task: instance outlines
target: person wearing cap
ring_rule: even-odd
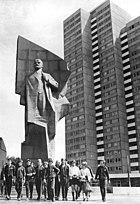
[[[47,186],[48,196],[48,200],[52,200],[54,203],[55,199],[55,178],[58,173],[59,175],[59,171],[60,171],[53,163],[53,162],[52,158],[49,158],[48,161],[48,167],[45,173],[45,175],[44,175],[47,180]]]
[[[26,200],[28,200],[29,198],[29,190],[30,192],[30,198],[31,200],[32,198],[33,192],[34,178],[36,171],[35,173],[35,169],[33,166],[32,168],[31,161],[32,160],[28,159],[26,161],[27,164],[25,168],[26,174],[26,180],[25,184],[26,188]]]
[[[61,160],[61,164],[59,168],[60,170],[60,185],[62,189],[62,200],[64,201],[65,199],[65,201],[69,200],[67,198],[69,183],[69,167],[66,162],[66,160],[62,158]]]
[[[72,190],[72,195],[73,201],[77,200],[78,198],[78,183],[80,175],[80,171],[78,167],[76,166],[76,162],[74,159],[71,163],[71,165],[69,169],[69,175],[70,183]],[[76,192],[76,197],[75,195]]]
[[[96,172],[95,179],[99,179],[100,193],[101,191],[102,201],[105,202],[106,200],[106,188],[107,180],[109,183],[109,174],[108,169],[105,165],[105,161],[103,159],[102,161],[101,159],[100,164],[97,168]]]
[[[16,174],[15,172],[16,179],[16,183],[15,188],[17,192],[17,200],[20,201],[21,199],[22,194],[23,186],[25,182],[25,178],[26,174],[25,169],[22,164],[23,164],[23,162],[20,158],[18,161],[18,163],[16,169]]]
[[[7,165],[4,167],[3,172],[3,179],[5,183],[6,193],[6,199],[9,200],[11,199],[11,190],[13,181],[15,174],[15,167],[12,163],[11,159],[9,157]]]
[[[47,199],[47,182],[46,173],[48,166],[48,162],[46,161],[44,161],[43,166],[44,167],[43,172],[43,186],[41,187],[43,187],[44,201],[48,200]]]
[[[42,164],[42,160],[40,159],[38,159],[37,162],[37,166],[35,168],[35,173],[36,171],[35,178],[35,182],[37,194],[38,195],[37,200],[40,200],[41,195],[41,191],[43,176],[43,170],[44,168]]]
[[[87,162],[82,162],[82,168],[80,170],[80,177],[81,187],[83,195],[83,201],[86,201],[84,200],[88,201],[89,194],[90,188],[90,181],[92,176],[91,175],[89,168],[87,168]]]

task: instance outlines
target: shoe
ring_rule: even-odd
[[[29,199],[30,198],[26,197],[26,201],[29,201]]]
[[[62,201],[65,201],[65,198],[63,198]]]
[[[45,201],[48,199],[44,198],[44,202]]]
[[[52,198],[52,202],[55,202],[55,200],[56,199]]]
[[[19,201],[22,199],[20,198],[16,199]]]
[[[37,198],[38,202],[40,199],[38,196]]]
[[[68,201],[68,198],[65,198],[65,201]]]
[[[83,198],[83,201],[85,201],[85,198]]]

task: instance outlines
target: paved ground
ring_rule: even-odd
[[[106,203],[111,204],[140,204],[140,196],[116,196],[112,194],[107,194],[107,199]],[[104,203],[101,200],[101,199],[100,195],[92,195],[87,203],[87,201],[82,202],[82,197],[81,197],[76,201],[71,201],[71,197],[69,197],[69,201],[55,201],[56,204],[62,203],[63,204],[82,204],[86,203],[91,204],[99,204]],[[21,201],[17,201],[15,196],[14,195],[10,201],[5,200],[5,198],[4,197],[0,197],[0,204],[5,204],[9,203],[14,204],[25,203],[29,203],[33,204],[38,203],[42,204],[47,203],[53,203],[55,202],[48,201],[44,201],[43,198],[39,201],[35,200],[35,199],[27,201],[25,200],[25,196],[23,197]]]

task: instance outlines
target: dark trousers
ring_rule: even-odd
[[[55,178],[49,178],[48,181],[47,186],[48,194],[48,198],[49,200],[53,200],[55,195]]]
[[[47,182],[45,183],[43,183],[43,193],[45,198],[47,198]]]
[[[105,200],[106,194],[106,180],[104,179],[100,179],[99,182],[100,190],[102,198],[102,200]]]
[[[55,194],[56,198],[59,198],[60,194],[60,180],[59,182],[57,175],[55,178]]]
[[[20,198],[22,194],[23,184],[23,180],[21,179],[17,179],[16,182],[15,188],[17,192],[17,198]]]
[[[33,190],[34,180],[32,179],[28,179],[30,180],[26,180],[26,197],[29,198],[29,191],[30,193],[30,197],[31,199],[33,194]]]
[[[62,197],[63,199],[67,198],[68,190],[69,185],[69,181],[68,178],[61,178],[61,182],[60,182],[62,190]]]
[[[41,178],[36,178],[35,182],[37,194],[38,195],[38,199],[40,199],[41,193],[42,182]]]
[[[6,189],[6,193],[9,197],[11,195],[12,181],[12,177],[10,176],[6,178],[5,185]]]

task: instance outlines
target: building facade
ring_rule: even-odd
[[[139,17],[132,22],[130,15],[122,9],[113,3],[107,0],[89,13],[80,9],[64,21],[64,52],[65,60],[69,63],[69,68],[72,73],[68,85],[69,89],[67,97],[69,98],[71,105],[70,113],[66,118],[66,156],[68,161],[74,159],[78,161],[87,160],[88,164],[95,170],[100,160],[105,159],[114,185],[127,185],[127,181],[128,173],[139,172],[139,128],[140,124],[139,109],[139,71],[139,41],[138,34],[140,30],[139,25]],[[82,149],[83,146],[83,155],[80,153]],[[82,123],[80,127],[81,118],[82,113]],[[81,89],[79,89],[79,82],[80,84]],[[131,65],[134,69],[130,69]],[[80,74],[78,72],[80,66]],[[80,140],[83,136],[84,140]],[[132,177],[135,177],[133,173]]]
[[[80,9],[74,13],[74,14],[64,21],[64,51],[65,59],[68,63],[71,74],[68,85],[68,91],[67,96],[71,104],[70,113],[66,118],[66,157],[68,161],[75,159],[79,163],[85,160],[90,163],[93,169],[97,164],[97,148],[96,143],[95,120],[94,103],[93,82],[92,59],[92,47],[90,29],[90,14]]]

